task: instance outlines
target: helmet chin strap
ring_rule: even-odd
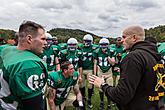
[[[90,43],[85,43],[86,48],[87,47],[90,46]]]
[[[106,48],[101,48],[102,51],[106,51],[108,49]]]
[[[75,51],[77,49],[74,47],[68,47],[68,50],[71,51]]]

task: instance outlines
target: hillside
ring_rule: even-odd
[[[92,33],[88,32],[78,29],[71,29],[59,28],[55,28],[48,31],[48,32],[59,39],[59,42],[66,42],[69,38],[73,37],[77,39],[80,42],[82,42],[83,37],[85,34],[89,34],[93,35],[94,39],[94,42],[98,43],[100,39],[101,36],[98,36]],[[156,38],[158,42],[165,42],[165,26],[157,26],[157,27],[146,29],[145,28],[146,36],[147,37],[154,37]],[[2,41],[2,39],[8,39],[15,38],[15,31],[11,30],[0,29],[0,42],[1,40],[0,44]],[[109,38],[110,42],[112,42],[116,39],[113,38]]]
[[[149,28],[147,31],[145,28],[146,37],[150,37],[148,36],[152,37],[155,37],[156,38],[158,42],[165,42],[165,25],[160,26],[162,25],[160,25],[158,26],[153,28]]]
[[[94,38],[94,40],[99,39],[99,36],[96,35],[92,33],[87,32],[82,30],[76,29],[72,29],[58,28],[53,28],[55,29],[50,29],[52,30],[48,31],[52,36],[56,36],[59,40],[59,42],[66,42],[67,40],[68,39],[72,37],[75,38],[80,42],[82,42],[83,36],[87,34],[91,34]]]

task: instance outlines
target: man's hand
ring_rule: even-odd
[[[48,101],[50,109],[51,110],[56,110],[54,99],[55,99],[56,90],[50,87],[48,90]]]
[[[81,74],[78,79],[79,83],[82,83],[83,80]]]
[[[95,86],[100,88],[101,84],[105,83],[104,82],[104,79],[102,78],[100,78],[95,75],[91,75],[90,77],[89,75],[89,83],[96,85]]]

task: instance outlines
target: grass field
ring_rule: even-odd
[[[86,106],[86,110],[99,110],[100,99],[99,96],[99,92],[98,88],[95,88],[94,91],[94,95],[92,96],[92,100],[93,108],[92,109],[88,109]],[[107,99],[104,95],[104,107],[105,109],[103,110],[107,110]],[[74,108],[72,107],[68,107],[64,110],[74,110]],[[112,110],[118,110],[116,106],[112,106],[111,104]],[[86,96],[87,96],[87,95],[86,94]]]

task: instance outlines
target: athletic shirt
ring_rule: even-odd
[[[97,47],[93,45],[87,47],[82,44],[81,44],[79,48],[80,48],[82,52],[82,56],[83,66],[82,64],[83,70],[93,70],[93,52]]]
[[[66,99],[72,87],[76,85],[78,78],[78,72],[76,71],[74,71],[73,75],[67,78],[66,79],[62,73],[62,71],[57,71],[59,72],[51,72],[48,77],[48,86],[52,87],[52,88],[56,89],[56,95],[54,101],[55,101],[55,105],[59,105],[63,103]]]
[[[3,62],[2,66],[3,64],[2,70],[0,74],[0,88],[1,86],[0,93],[0,98],[1,106],[5,109],[10,110],[17,109],[21,110],[21,100],[26,99],[32,98],[41,94],[42,94],[42,90],[46,83],[48,74],[46,66],[44,62],[37,56],[31,52],[26,50],[24,51],[17,50],[15,46],[10,46],[12,47],[8,47],[3,50],[1,55]]]
[[[55,56],[56,58],[58,54],[58,50],[57,46],[53,45],[51,45],[50,48],[48,48],[44,49],[44,51],[42,55],[43,62],[44,61],[47,65],[48,71],[51,71],[56,70],[56,65],[54,64],[56,64],[55,60]]]
[[[110,58],[114,57],[114,53],[110,51],[109,47],[106,52],[107,53],[103,53],[101,49],[99,48],[95,50],[93,55],[94,59],[98,60],[97,61],[97,65],[99,66],[103,73],[107,72],[111,67],[112,66],[109,62],[108,59],[108,55]]]
[[[68,49],[64,49],[66,50],[63,50],[59,52],[59,56],[60,62],[66,61],[70,61],[73,65],[75,70],[77,71],[79,67],[83,66],[81,65],[79,65],[79,60],[82,60],[82,52],[81,51],[77,49],[74,51],[69,51]]]

